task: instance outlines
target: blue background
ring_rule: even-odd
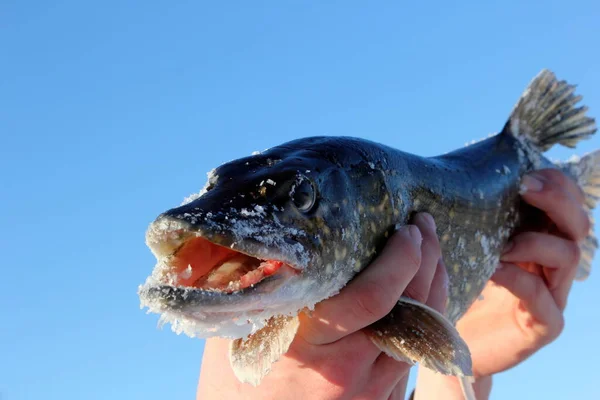
[[[190,399],[195,393],[203,343],[156,328],[157,317],[140,311],[136,291],[155,263],[144,243],[145,228],[155,216],[205,185],[205,172],[222,163],[299,137],[314,135],[349,135],[367,138],[422,155],[437,155],[499,130],[527,82],[544,67],[552,68],[559,77],[578,84],[592,115],[600,117],[600,59],[598,49],[600,6],[596,0],[553,1],[451,2],[417,2],[296,1],[208,2],[192,1],[0,1],[0,248],[2,272],[0,295],[0,393],[3,399]],[[600,277],[595,272],[587,282],[575,285],[566,314],[567,324],[563,336],[523,364],[497,377],[493,398],[593,398],[597,393]],[[578,146],[578,154],[600,147],[597,137]],[[560,148],[550,155],[562,158],[574,153]]]

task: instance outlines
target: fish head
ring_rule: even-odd
[[[175,331],[201,337],[217,336],[235,338],[242,337],[261,328],[268,319],[276,315],[293,315],[338,292],[356,272],[348,263],[358,238],[355,233],[359,221],[348,217],[353,206],[348,200],[355,197],[354,187],[345,171],[336,163],[309,150],[276,148],[261,154],[232,161],[210,172],[207,184],[200,194],[187,199],[182,205],[162,213],[148,228],[146,242],[158,260],[156,268],[139,291],[142,305],[161,315],[162,321],[171,323]]]

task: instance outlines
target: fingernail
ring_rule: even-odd
[[[543,188],[543,182],[537,177],[533,175],[525,175],[521,182],[520,190],[521,194],[522,194],[528,191],[531,192],[540,192]]]
[[[422,236],[420,231],[417,226],[413,225],[409,225],[408,228],[409,235],[410,235],[414,243],[420,246],[422,242]]]
[[[428,224],[435,232],[436,228],[437,230],[435,222],[433,218],[430,214],[426,213],[422,213],[420,214],[419,214],[426,224]]]

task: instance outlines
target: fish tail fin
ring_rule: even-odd
[[[580,245],[581,251],[581,257],[576,276],[576,280],[585,280],[589,275],[591,271],[591,267],[594,254],[598,247],[598,241],[594,233],[594,220],[592,212],[600,199],[600,149],[584,156],[580,159],[576,159],[566,162],[561,166],[563,171],[575,178],[582,189],[585,197],[585,202],[584,206],[588,213],[591,222],[590,231],[587,237]]]
[[[575,94],[575,85],[571,85],[564,81],[558,81],[551,71],[544,69],[534,78],[519,99],[501,133],[511,135],[531,144],[539,150],[543,152],[558,144],[573,148],[580,140],[587,139],[596,132],[595,119],[586,116],[587,107],[583,106],[577,107],[575,106],[583,97]]]

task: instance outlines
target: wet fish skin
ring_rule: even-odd
[[[396,226],[407,224],[415,213],[425,211],[434,216],[450,281],[446,314],[449,321],[434,311],[402,298],[391,313],[366,330],[381,349],[398,360],[418,361],[439,372],[461,376],[470,375],[470,359],[466,346],[452,326],[476,299],[494,271],[505,243],[513,233],[544,221],[541,213],[522,202],[519,193],[521,177],[528,172],[544,168],[559,168],[576,179],[585,191],[588,210],[593,209],[600,195],[600,153],[590,154],[578,162],[554,165],[541,154],[554,144],[572,146],[596,132],[594,121],[573,105],[580,99],[572,95],[574,88],[557,80],[545,70],[533,82],[521,98],[501,133],[472,145],[438,157],[420,157],[363,139],[342,137],[315,137],[296,140],[270,149],[260,154],[230,162],[216,169],[209,179],[209,185],[201,196],[163,214],[150,226],[147,241],[159,259],[164,256],[165,235],[201,236],[215,243],[258,258],[280,260],[292,266],[296,272],[269,277],[248,288],[232,293],[168,286],[153,275],[140,290],[141,302],[155,312],[162,313],[177,328],[191,335],[243,338],[233,342],[231,360],[240,380],[257,384],[277,358],[286,351],[298,327],[294,317],[298,312],[334,295],[375,258]],[[592,233],[583,246],[582,277],[587,276],[597,243]],[[252,357],[264,357],[259,367],[253,367]]]

